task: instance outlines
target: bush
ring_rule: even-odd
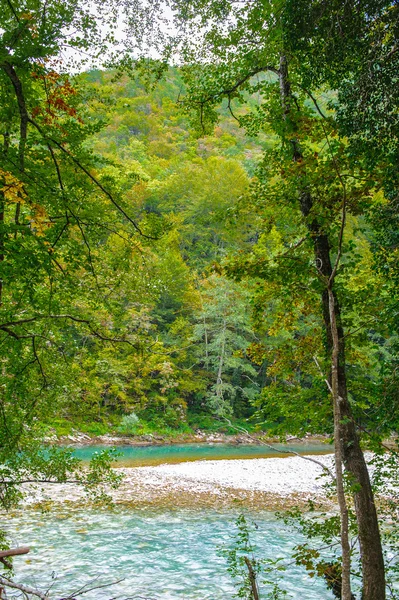
[[[131,435],[135,434],[140,426],[140,421],[138,416],[133,412],[128,415],[125,415],[122,419],[120,424],[118,430],[121,434]]]

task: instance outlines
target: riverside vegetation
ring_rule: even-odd
[[[336,573],[335,595],[351,600],[354,576],[360,578],[363,600],[397,598],[396,528],[380,527],[381,519],[396,524],[397,508],[391,491],[397,462],[396,446],[387,450],[382,440],[397,433],[398,425],[398,126],[398,5],[384,0],[239,2],[224,0],[168,1],[169,12],[156,0],[93,1],[88,8],[77,0],[24,1],[1,0],[0,82],[1,110],[0,219],[0,354],[0,502],[7,509],[22,499],[22,482],[79,480],[96,498],[107,485],[117,485],[119,479],[111,467],[112,451],[97,455],[85,470],[69,450],[45,445],[50,433],[68,433],[72,427],[94,434],[113,432],[133,434],[212,428],[224,418],[278,435],[329,434],[335,441],[336,489],[340,514],[321,523],[295,515],[310,537],[338,538],[342,553],[334,563],[324,561],[312,545],[299,548],[295,559],[314,574]],[[375,451],[376,476],[372,487],[363,453],[364,445]],[[117,44],[115,34],[124,18],[127,38]],[[105,56],[109,69],[89,67]],[[374,495],[381,487],[383,494],[376,511]]]

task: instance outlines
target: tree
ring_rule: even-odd
[[[325,351],[330,364],[326,378],[333,402],[337,484],[340,507],[343,562],[343,599],[351,599],[350,576],[350,552],[348,534],[348,516],[343,479],[342,462],[350,478],[358,525],[363,577],[363,598],[376,600],[385,598],[384,566],[376,511],[370,481],[348,395],[346,347],[345,312],[348,308],[340,290],[344,261],[350,260],[350,247],[346,257],[344,243],[348,215],[364,211],[369,202],[373,179],[356,191],[356,175],[347,162],[341,164],[347,150],[334,133],[334,117],[325,115],[317,97],[320,81],[306,79],[311,61],[303,60],[303,54],[292,49],[287,40],[293,32],[285,23],[292,21],[291,4],[283,2],[269,3],[259,2],[238,4],[218,1],[181,3],[171,2],[183,40],[181,47],[186,60],[185,73],[188,84],[187,109],[196,111],[198,127],[204,129],[217,120],[216,107],[224,98],[233,112],[237,103],[245,103],[248,94],[261,93],[260,107],[254,112],[237,118],[251,132],[270,126],[279,137],[279,162],[286,198],[296,203],[298,221],[302,237],[295,237],[290,246],[286,246],[285,255],[295,261],[303,243],[312,248],[314,287],[318,290],[325,341]],[[200,45],[193,44],[184,35],[194,22],[204,27]],[[313,130],[321,132],[326,153],[319,162],[319,149],[313,145],[308,133]],[[263,267],[263,277],[269,277],[274,266],[263,265],[255,259],[247,270],[253,275]],[[321,162],[327,184],[318,178],[317,168]],[[371,47],[372,39],[366,34],[362,42],[364,46]],[[328,63],[320,64],[319,71],[328,72]],[[308,20],[312,29],[316,24],[314,20]],[[256,199],[261,203],[262,193]]]
[[[399,133],[398,110],[399,102],[397,80],[399,54],[397,45],[398,35],[398,7],[396,3],[382,1],[338,3],[317,2],[305,3],[288,3],[289,10],[285,12],[287,28],[294,33],[286,40],[290,48],[303,60],[302,86],[309,87],[322,84],[336,90],[338,98],[336,123],[342,136],[348,138],[351,163],[355,166],[361,164],[377,187],[384,190],[385,199],[368,214],[369,221],[374,231],[373,244],[375,268],[385,280],[380,289],[389,289],[383,309],[383,318],[378,322],[390,323],[390,330],[398,331],[395,317],[397,301],[396,290],[397,274],[398,171]],[[390,367],[385,363],[385,379],[386,389],[394,389],[397,355],[394,350]],[[384,420],[389,414],[393,417],[391,427],[396,428],[396,410],[392,410],[392,395],[388,394]]]
[[[228,416],[232,414],[239,416],[247,414],[250,402],[257,394],[259,390],[258,375],[257,370],[248,358],[247,351],[250,344],[255,339],[251,326],[248,307],[249,301],[249,293],[239,285],[220,276],[213,275],[201,282],[200,294],[201,298],[201,306],[196,315],[197,323],[194,328],[193,337],[196,342],[201,344],[201,351],[199,355],[203,367],[210,378],[205,404],[212,413],[219,416]]]
[[[101,25],[93,14],[94,6],[86,8],[74,1],[26,2],[20,7],[8,0],[1,2],[2,26],[0,41],[1,149],[0,182],[0,302],[1,362],[0,423],[1,503],[7,507],[20,498],[20,484],[26,481],[62,481],[79,479],[90,488],[105,479],[112,483],[117,482],[110,469],[112,454],[107,453],[93,462],[91,471],[80,473],[79,464],[69,451],[53,448],[44,453],[43,444],[46,432],[41,425],[52,415],[73,386],[69,371],[78,347],[87,339],[101,340],[105,343],[135,345],[128,332],[117,320],[115,308],[105,297],[112,295],[116,281],[112,260],[104,261],[101,250],[113,235],[124,240],[117,250],[114,260],[119,260],[120,272],[128,269],[127,253],[136,247],[129,238],[142,230],[129,213],[130,208],[123,194],[106,175],[98,172],[100,162],[87,147],[87,139],[101,126],[87,118],[78,81],[66,73],[62,53],[70,50],[103,53],[105,41],[100,33]],[[67,60],[77,65],[76,54]],[[109,17],[112,25],[113,13]]]

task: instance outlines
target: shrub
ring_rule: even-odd
[[[138,416],[133,412],[128,415],[125,415],[122,419],[118,429],[119,432],[128,435],[132,435],[136,433],[140,425],[140,421]]]

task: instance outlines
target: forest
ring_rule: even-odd
[[[0,0],[0,501],[3,525],[0,531],[0,598],[62,598],[18,577],[18,561],[7,525],[11,511],[23,510],[31,494],[29,486],[79,484],[95,504],[109,505],[109,491],[121,485],[122,475],[114,468],[118,444],[190,442],[200,435],[237,434],[252,442],[324,439],[331,454],[329,498],[330,509],[298,506],[283,518],[295,523],[307,540],[294,546],[294,563],[325,584],[326,598],[381,600],[399,598],[398,523],[399,331],[398,288],[399,210],[399,6],[396,1],[376,0],[165,0],[95,0],[87,5],[77,0]],[[262,560],[253,558],[247,520],[238,517],[238,544],[228,554],[229,572],[243,584],[223,597],[297,599],[278,580],[261,582]],[[81,440],[113,439],[116,444],[81,462],[69,442],[76,436]],[[160,595],[165,598],[219,599],[218,595],[196,595],[188,590],[186,596]],[[94,599],[112,598],[111,590],[95,592]]]

